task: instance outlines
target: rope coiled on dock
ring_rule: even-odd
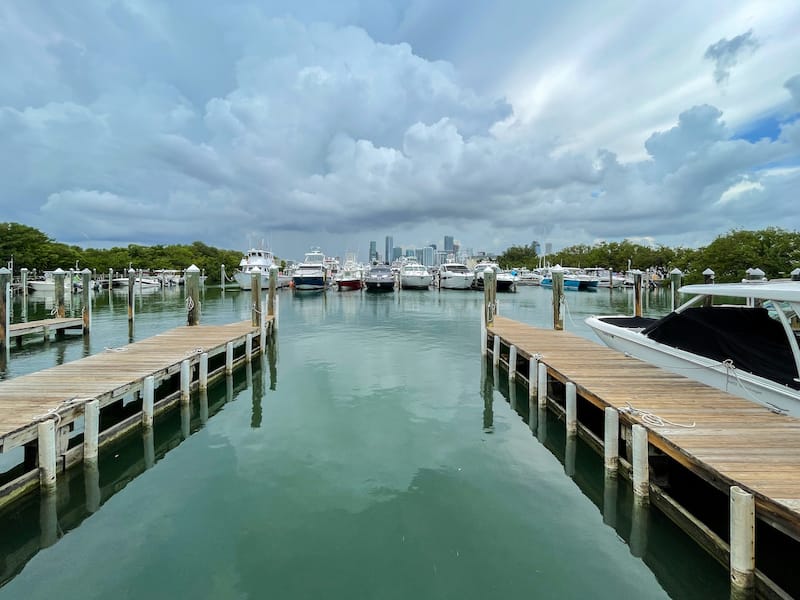
[[[684,428],[695,428],[696,424],[694,421],[690,425],[674,422],[660,417],[654,413],[634,407],[630,402],[626,402],[627,406],[619,409],[619,413],[626,413],[632,416],[638,417],[644,424],[654,427],[662,427],[667,425]]]

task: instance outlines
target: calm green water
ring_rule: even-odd
[[[478,348],[481,293],[451,291],[408,292],[377,296],[356,292],[298,295],[283,291],[280,300],[280,327],[276,347],[264,358],[194,399],[190,411],[175,410],[157,422],[152,439],[136,435],[102,453],[98,474],[77,469],[60,483],[58,499],[31,497],[0,516],[0,599],[11,598],[585,598],[728,598],[727,574],[655,510],[634,510],[628,483],[603,480],[602,459],[580,441],[567,444],[562,423],[544,414],[527,416],[527,393],[483,366]],[[16,376],[129,342],[124,295],[95,298],[93,339],[31,344],[12,354],[8,376]],[[141,339],[183,323],[181,295],[160,291],[140,300],[133,339]],[[566,328],[591,337],[581,320],[587,313],[630,311],[629,291],[568,294]],[[539,325],[551,325],[550,291],[524,287],[518,294],[500,296],[502,314]],[[203,300],[203,323],[219,323],[248,318],[249,294],[208,289]],[[28,319],[44,317],[49,308],[43,298],[27,306]],[[665,311],[666,294],[648,298],[650,313]]]

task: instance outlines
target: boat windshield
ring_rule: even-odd
[[[468,269],[463,265],[443,265],[443,270],[450,272],[463,273],[467,273]]]

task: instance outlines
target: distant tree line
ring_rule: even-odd
[[[788,277],[792,270],[800,266],[800,232],[771,227],[756,231],[734,230],[718,237],[707,246],[694,249],[681,247],[673,248],[665,246],[646,246],[626,240],[622,242],[601,242],[590,246],[583,244],[571,246],[546,257],[547,262],[552,265],[558,264],[574,267],[600,267],[611,268],[615,271],[624,271],[629,268],[640,269],[659,269],[665,272],[677,268],[684,272],[684,281],[688,283],[702,282],[702,271],[709,267],[714,271],[716,282],[729,282],[738,281],[745,277],[747,268],[761,268],[768,278]],[[497,258],[502,268],[524,267],[533,268],[538,266],[539,258],[533,246],[512,246]]]
[[[75,268],[95,270],[99,273],[107,273],[111,267],[117,272],[132,268],[145,270],[168,269],[182,270],[193,264],[206,272],[209,283],[218,283],[220,278],[220,265],[225,263],[227,273],[231,275],[243,256],[241,251],[217,249],[196,240],[190,244],[156,245],[149,246],[130,244],[124,247],[114,247],[107,249],[83,248],[54,241],[42,232],[32,227],[16,223],[0,223],[0,258],[3,266],[13,258],[15,271],[23,267],[38,271]]]

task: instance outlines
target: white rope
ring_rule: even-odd
[[[198,354],[202,354],[205,352],[204,348],[200,347],[198,347],[193,349],[186,352],[185,354],[195,355]]]
[[[54,316],[57,314],[58,310],[58,308],[54,306],[50,312],[51,317],[52,316]]]
[[[105,346],[104,351],[109,352],[123,352],[127,351],[127,347],[120,347],[116,348],[110,347],[106,347]]]
[[[255,313],[260,315],[263,314],[263,311],[257,309],[257,304],[253,302],[252,309]]]
[[[654,413],[635,408],[630,402],[626,402],[627,406],[619,409],[619,413],[626,413],[639,418],[645,424],[655,427],[660,427],[668,425],[685,428],[694,428],[696,425],[695,421],[690,425],[683,424],[674,422],[660,417]]]
[[[187,311],[191,311],[195,308],[194,302],[191,296],[187,296],[185,302],[186,307]]]
[[[56,429],[60,428],[62,417],[59,411],[69,408],[74,405],[81,404],[85,404],[86,402],[94,399],[93,397],[79,398],[73,397],[62,402],[34,419],[35,422],[42,422],[47,420],[52,416],[56,422]]]

